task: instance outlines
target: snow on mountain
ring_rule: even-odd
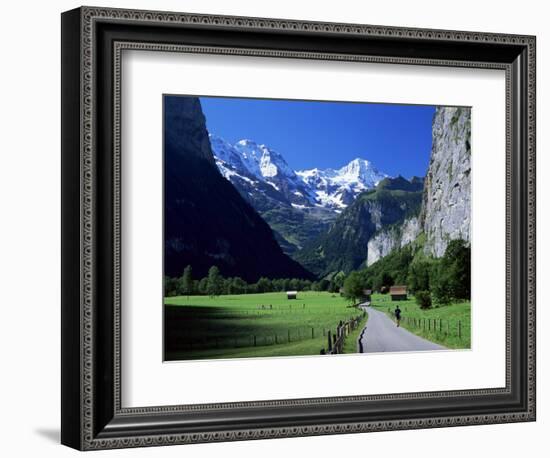
[[[389,175],[379,172],[369,161],[360,158],[356,158],[343,167],[336,170],[331,168],[322,170],[318,168],[296,172],[308,186],[314,189],[316,196],[317,203],[323,206],[327,206],[341,209],[347,207],[355,198],[360,193],[366,190],[374,188],[383,179]]]
[[[282,155],[266,146],[247,139],[240,140],[233,145],[217,136],[210,134],[211,146],[220,172],[229,180],[236,185],[239,178],[252,184],[257,180],[269,185],[281,195],[279,199],[295,208],[318,207],[324,207],[339,211],[347,207],[359,193],[375,187],[379,181],[388,176],[378,171],[368,160],[356,158],[340,169],[314,169],[295,171],[290,167]]]
[[[238,151],[228,142],[221,138],[210,134],[209,137],[212,149],[215,154],[215,158],[237,169],[246,170],[245,166]]]
[[[367,188],[372,188],[376,186],[376,184],[388,175],[379,172],[368,160],[357,158],[350,162],[345,166],[338,170],[337,175],[333,181],[343,186],[347,184],[352,186],[356,185]]]
[[[248,169],[244,163],[239,152],[229,143],[220,137],[209,135],[210,142],[217,166],[224,177],[230,181],[232,181],[232,177],[239,177],[251,183],[255,177],[251,175]]]
[[[294,172],[288,165],[283,157],[275,151],[262,144],[258,144],[252,140],[242,139],[233,146],[241,155],[250,172],[261,178],[267,179],[282,175],[291,178],[295,176]]]

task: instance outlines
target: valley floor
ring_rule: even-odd
[[[288,300],[285,292],[256,294],[230,295],[216,297],[200,296],[184,296],[165,298],[165,360],[172,360],[312,355],[319,355],[322,349],[327,349],[329,334],[334,335],[338,324],[361,315],[362,311],[357,308],[349,306],[349,302],[338,294],[333,294],[326,292],[299,292],[296,300]]]
[[[165,360],[185,360],[317,355],[328,348],[329,335],[334,336],[338,324],[354,318],[361,317],[360,325],[346,337],[343,348],[343,353],[403,351],[417,351],[470,348],[470,302],[421,310],[413,299],[393,303],[389,295],[373,294],[370,306],[364,308],[368,315],[362,318],[363,308],[350,306],[348,301],[339,295],[326,292],[299,292],[296,300],[288,300],[285,292],[259,294],[227,295],[215,297],[201,296],[182,296],[165,298]],[[393,311],[397,304],[402,311],[401,328],[397,328],[393,320]]]

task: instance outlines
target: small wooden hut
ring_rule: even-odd
[[[287,291],[287,299],[289,300],[293,300],[297,299],[297,291]]]
[[[397,286],[392,286],[389,291],[391,298],[392,301],[397,301],[406,300],[407,298],[407,289],[406,285],[395,285]]]

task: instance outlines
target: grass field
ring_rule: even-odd
[[[228,295],[211,298],[206,296],[182,296],[165,298],[165,318],[166,360],[225,358],[312,355],[319,355],[322,348],[327,348],[328,332],[334,333],[339,322],[348,320],[361,314],[360,310],[349,306],[348,302],[337,294],[322,292],[299,292],[297,300],[288,300],[285,293],[272,293],[241,295]]]
[[[435,306],[423,311],[416,303],[415,299],[411,298],[405,301],[392,302],[390,295],[373,294],[371,306],[386,313],[393,319],[393,311],[398,304],[402,312],[401,326],[420,336],[449,348],[458,349],[469,349],[471,344],[471,306],[470,302],[455,303],[439,307]],[[460,338],[459,335],[459,322],[460,324]]]

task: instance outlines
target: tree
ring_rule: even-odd
[[[185,267],[182,276],[179,283],[179,290],[180,294],[188,296],[194,294],[194,282],[192,276],[192,269],[191,264]]]
[[[345,275],[344,272],[340,271],[332,276],[328,289],[329,292],[334,293],[339,292],[340,288],[342,288],[344,284],[345,279]]]
[[[235,294],[233,293],[232,284],[232,278],[226,278],[224,279],[223,280],[223,286],[222,288],[223,294]]]
[[[407,279],[408,286],[413,292],[418,291],[428,291],[430,287],[430,277],[431,263],[426,260],[421,260],[410,263]]]
[[[319,291],[327,291],[330,285],[330,281],[324,278],[319,281]]]
[[[207,279],[207,283],[206,287],[207,291],[207,294],[211,297],[219,296],[222,292],[223,286],[223,278],[221,275],[217,266],[212,266],[209,270]]]
[[[207,289],[208,283],[208,277],[203,277],[198,283],[197,289],[200,294],[204,295],[208,293],[208,287]]]
[[[437,262],[434,266],[430,278],[430,288],[434,296],[435,301],[441,305],[445,305],[451,302],[453,297],[449,272],[443,267],[441,262]]]
[[[255,283],[253,284],[247,284],[246,289],[246,293],[249,294],[254,294],[258,293],[257,286],[257,284]]]
[[[230,287],[232,295],[233,294],[244,294],[246,291],[247,285],[245,281],[239,277],[234,277],[231,282],[231,287]]]
[[[301,280],[301,290],[304,291],[308,291],[312,290],[312,283],[311,281],[306,279],[307,280]]]
[[[381,271],[375,278],[373,282],[373,286],[376,290],[380,291],[381,288],[385,286],[387,287],[395,285],[394,284],[394,280],[390,273],[386,271]]]
[[[284,278],[283,281],[283,287],[282,291],[288,291],[292,289],[292,287],[290,285],[290,278]]]
[[[344,292],[344,296],[352,302],[357,302],[362,299],[363,295],[364,285],[363,279],[359,271],[352,271],[345,280],[343,286]]]
[[[279,292],[285,291],[284,286],[284,280],[282,279],[273,279],[272,281],[273,291],[281,291]]]
[[[471,250],[464,240],[458,239],[450,242],[447,247],[445,254],[443,258],[443,262],[449,270],[450,280],[450,285],[453,297],[457,299],[469,299],[471,291]]]
[[[449,242],[444,255],[435,265],[431,274],[430,285],[436,301],[441,304],[448,304],[454,299],[469,299],[471,290],[471,251],[464,240],[457,239]]]
[[[176,279],[166,276],[164,278],[164,295],[165,297],[176,296],[177,294],[178,283]]]
[[[294,278],[290,280],[289,285],[290,289],[292,290],[299,291],[300,289],[300,280],[295,278]]]
[[[269,279],[265,277],[261,277],[256,284],[256,288],[258,292],[258,293],[262,293],[269,292],[272,288],[272,283]]]
[[[430,292],[425,290],[420,290],[422,291],[417,291],[415,295],[416,301],[420,308],[423,309],[427,309],[431,307],[432,306],[432,302]]]

